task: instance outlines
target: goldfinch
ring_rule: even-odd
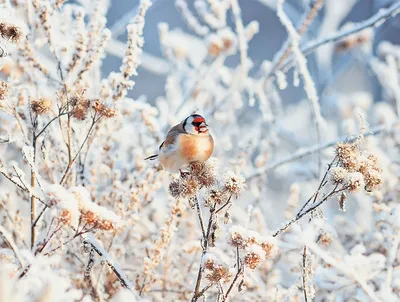
[[[214,141],[209,132],[208,126],[205,120],[201,115],[195,114],[189,116],[180,123],[170,129],[163,143],[160,145],[158,154],[147,157],[146,159],[154,160],[158,157],[161,165],[166,170],[173,173],[180,171],[182,173],[181,169],[193,162],[199,161],[203,162],[209,159],[214,149]]]

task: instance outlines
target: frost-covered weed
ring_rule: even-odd
[[[1,1],[0,34],[0,301],[203,301],[284,301],[317,300],[396,301],[400,299],[399,251],[400,209],[398,205],[400,84],[399,79],[400,48],[387,41],[375,43],[374,28],[395,17],[400,7],[398,0],[362,23],[338,27],[355,1],[306,1],[299,25],[289,15],[285,1],[260,1],[274,9],[289,38],[271,61],[252,61],[249,55],[260,27],[257,21],[243,22],[241,8],[243,1],[198,0],[194,1],[176,0],[176,7],[187,24],[187,33],[159,23],[159,37],[163,59],[143,56],[145,22],[151,6],[151,1],[142,0],[134,17],[126,24],[127,40],[122,53],[115,33],[106,28],[107,1],[34,1]],[[182,175],[169,175],[156,163],[147,163],[144,158],[156,150],[168,129],[194,111],[206,116],[216,142],[214,157],[203,163],[191,163]],[[335,74],[323,83],[327,74],[343,67],[340,57],[353,56],[374,74],[383,92],[379,101],[368,91],[335,92]],[[129,97],[142,67],[166,78],[164,95],[155,100]],[[304,89],[307,99],[290,104],[280,96],[291,84],[289,71],[293,68],[293,86]],[[120,69],[102,77],[101,63],[110,53],[122,57]],[[312,41],[306,33],[325,4],[320,37]],[[318,67],[325,68],[318,81],[306,58],[316,50]]]

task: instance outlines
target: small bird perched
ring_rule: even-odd
[[[180,123],[170,129],[163,143],[160,145],[158,154],[147,157],[146,159],[154,160],[158,157],[161,164],[165,170],[175,173],[179,171],[182,173],[181,169],[190,163],[198,161],[203,162],[209,159],[214,149],[214,141],[208,130],[208,126],[205,120],[201,115],[195,114],[189,116]]]

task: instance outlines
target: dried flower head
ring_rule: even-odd
[[[22,33],[22,31],[19,27],[9,24],[8,24],[5,22],[0,22],[0,34],[2,38],[7,39],[10,41],[14,43],[18,41],[21,37]]]
[[[94,110],[94,111],[107,118],[111,118],[116,116],[116,110],[113,108],[109,107],[100,101],[100,100],[97,99],[92,102],[92,107]]]
[[[199,189],[199,184],[195,178],[193,177],[188,177],[182,181],[182,186],[183,188],[182,193],[182,197],[187,198],[193,197],[198,193]]]
[[[221,204],[227,201],[227,197],[224,191],[223,191],[216,189],[212,189],[209,194],[207,200],[208,202],[206,203],[211,204],[217,203],[215,204]]]
[[[8,84],[6,82],[0,81],[0,100],[4,100],[5,97],[8,93]]]
[[[31,103],[31,107],[32,111],[38,115],[42,115],[47,113],[50,111],[52,103],[50,99],[48,98],[40,98],[36,100],[33,100]]]
[[[348,143],[338,143],[336,147],[336,156],[337,156],[342,167],[349,171],[350,172],[355,172],[358,166],[359,151],[357,145]]]
[[[229,231],[228,240],[229,244],[233,246],[234,247],[243,248],[241,249],[245,248],[247,241],[246,236],[247,238],[247,231],[244,227],[237,225],[236,226],[232,226]]]
[[[178,178],[176,178],[171,181],[169,185],[169,191],[171,195],[175,198],[177,198],[181,197],[182,194],[184,189],[181,180]]]
[[[245,186],[245,178],[242,176],[233,172],[234,171],[228,171],[225,176],[226,181],[225,182],[224,189],[228,192],[238,197],[242,190]]]
[[[383,182],[381,175],[381,173],[371,168],[371,169],[366,170],[363,175],[364,175],[365,186],[365,190],[369,192],[375,191],[376,190],[380,188]]]
[[[224,283],[229,282],[229,281],[232,276],[232,275],[228,267],[224,266],[217,258],[214,254],[210,253],[206,255],[206,257],[204,261],[204,267],[206,270],[206,277],[210,282],[215,283],[221,281],[226,282]]]
[[[278,252],[278,246],[277,241],[274,237],[270,236],[264,236],[260,238],[260,240],[259,244],[265,253],[265,258],[267,259],[271,259],[275,258],[275,257]]]
[[[264,254],[265,254],[263,250],[260,245],[254,244],[246,248],[246,253],[244,259],[244,264],[251,269],[254,269],[258,267],[262,262],[265,259]]]
[[[85,120],[88,114],[90,106],[90,100],[88,99],[79,99],[74,102],[74,106],[72,115],[75,119],[80,120]]]
[[[189,165],[189,171],[190,175],[197,179],[198,183],[202,186],[208,187],[212,186],[215,182],[216,179],[215,172],[216,163],[214,159],[209,159],[208,161],[204,162],[194,162]]]
[[[331,180],[333,184],[342,184],[346,179],[348,172],[345,168],[341,167],[335,167],[330,170],[330,172]]]
[[[351,172],[353,173],[348,173],[346,181],[346,185],[350,193],[358,192],[363,188],[364,184],[364,179],[363,175],[359,172]]]

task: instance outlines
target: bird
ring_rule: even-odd
[[[148,157],[144,160],[154,160],[158,158],[161,165],[164,169],[172,173],[180,172],[182,176],[182,169],[189,164],[193,162],[205,162],[211,157],[214,147],[214,141],[209,131],[208,125],[205,120],[204,117],[198,114],[191,114],[180,123],[176,125],[169,130],[165,139],[159,147],[159,153]]]

